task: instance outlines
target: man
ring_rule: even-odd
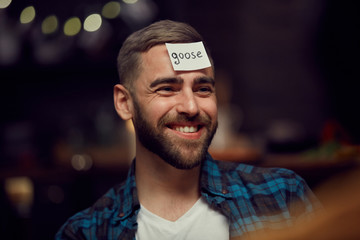
[[[210,53],[202,44],[203,39],[195,30],[187,24],[165,20],[155,23],[130,35],[121,48],[118,59],[118,67],[121,84],[114,86],[114,100],[116,111],[123,120],[133,120],[136,134],[136,157],[132,164],[125,182],[109,191],[91,207],[75,215],[67,221],[57,234],[55,239],[229,239],[229,237],[243,236],[256,230],[278,227],[283,224],[290,225],[296,217],[310,216],[314,210],[312,203],[314,197],[303,180],[290,171],[281,169],[263,169],[241,164],[227,163],[213,160],[207,151],[217,127],[217,108],[215,90],[214,70]],[[186,62],[191,63],[185,67]]]

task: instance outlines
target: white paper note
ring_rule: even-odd
[[[203,42],[196,42],[194,43],[166,43],[166,45],[172,65],[175,71],[189,71],[203,69],[211,66],[211,64],[205,49]]]

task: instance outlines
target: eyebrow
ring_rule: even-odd
[[[150,85],[151,88],[155,87],[161,84],[181,84],[185,81],[184,80],[180,78],[170,77],[168,78],[160,78],[153,81]]]
[[[185,81],[181,78],[171,77],[167,78],[159,78],[153,81],[150,85],[151,88],[153,88],[159,85],[164,84],[181,84]],[[199,77],[194,80],[194,84],[211,84],[213,87],[215,84],[215,80],[213,79],[214,78],[201,76],[202,77]]]
[[[214,79],[210,77],[202,76],[203,77],[199,77],[194,80],[194,84],[212,84],[210,85],[215,86],[215,81]]]

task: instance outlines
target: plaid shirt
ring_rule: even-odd
[[[291,171],[277,168],[261,168],[243,164],[216,161],[208,154],[206,159],[202,165],[200,184],[201,194],[208,203],[227,217],[229,221],[230,231],[230,237],[241,236],[258,230],[279,228],[292,225],[297,217],[311,217],[319,204],[304,180]],[[130,239],[134,239],[137,228],[137,214],[140,208],[135,181],[135,166],[134,160],[125,182],[111,189],[91,207],[73,216],[64,224],[56,235],[55,239]]]

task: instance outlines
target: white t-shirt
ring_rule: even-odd
[[[169,221],[158,216],[141,206],[140,210],[137,217],[138,229],[136,233],[136,239],[139,240],[202,240],[200,239],[209,240],[229,240],[229,224],[227,218],[220,213],[209,206],[203,198],[200,198],[189,211],[188,211],[181,217],[175,221]]]

